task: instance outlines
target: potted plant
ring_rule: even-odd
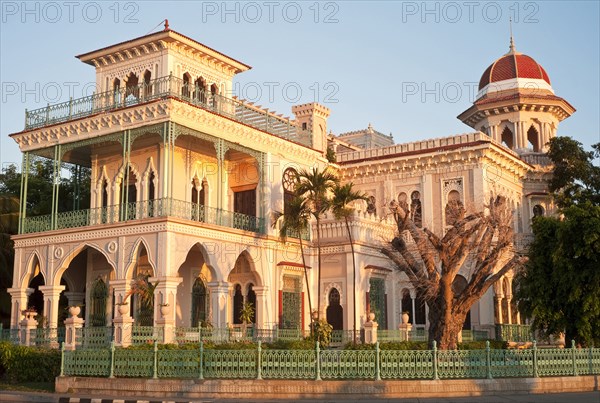
[[[402,324],[409,324],[409,312],[407,311],[403,311],[402,314]]]
[[[253,322],[255,314],[255,309],[252,303],[248,302],[245,302],[242,307],[240,311],[240,316],[239,318],[242,322],[242,334],[244,338],[246,334],[247,325]]]
[[[36,309],[33,307],[31,306],[21,311],[22,315],[24,316],[26,320],[33,320],[37,313]]]

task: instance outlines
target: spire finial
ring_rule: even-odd
[[[510,45],[509,47],[510,53],[515,53],[516,51],[516,49],[514,43],[512,28],[512,17],[509,18],[510,36]]]
[[[168,31],[169,29],[169,24],[168,19],[165,19],[164,22],[164,31]]]

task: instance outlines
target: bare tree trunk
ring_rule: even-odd
[[[436,306],[448,305],[443,303],[439,302],[437,303],[429,304],[429,313],[428,317],[430,325],[429,330],[429,335],[430,345],[435,339],[438,344],[437,348],[444,350],[449,350],[457,349],[459,335],[462,331],[467,312],[454,312],[449,308],[442,310],[437,309]]]

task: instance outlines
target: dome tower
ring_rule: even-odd
[[[559,122],[571,116],[576,110],[565,100],[555,95],[550,79],[545,69],[530,56],[517,52],[511,35],[509,51],[495,61],[486,69],[481,77],[475,101],[471,107],[458,116],[461,121],[471,127],[482,132],[511,149],[520,153],[545,152],[548,141],[555,136]]]

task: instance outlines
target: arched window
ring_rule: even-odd
[[[101,278],[97,278],[92,286],[91,295],[91,311],[90,315],[89,324],[93,327],[102,327],[106,326],[106,313],[108,293],[108,288],[105,283]]]
[[[422,227],[422,210],[420,198],[420,192],[414,191],[411,195],[411,218],[417,227]]]
[[[376,215],[377,211],[376,210],[376,200],[375,196],[369,196],[367,200],[367,213],[371,214]]]
[[[155,184],[155,175],[153,171],[152,171],[148,177],[148,214],[149,218],[154,216],[155,208],[155,203],[154,201],[156,197]]]
[[[455,224],[458,221],[463,218],[465,212],[462,201],[460,199],[460,195],[458,191],[452,189],[447,196],[448,200],[445,209],[446,225],[451,226]]]
[[[529,145],[528,149],[529,148],[533,150],[534,151],[540,151],[541,147],[538,140],[538,132],[534,126],[533,125],[528,129],[527,134],[527,138]]]
[[[409,212],[408,197],[406,193],[405,192],[401,192],[398,196],[398,203],[401,208],[407,213]]]
[[[211,96],[212,100],[212,104],[213,108],[218,109],[219,105],[218,98],[219,100],[218,93],[219,95],[219,90],[217,85],[216,84],[212,84],[210,88]]]
[[[124,208],[126,202],[128,209],[127,213],[128,217],[124,217],[125,220],[132,219],[136,219],[137,205],[136,207],[137,199],[137,178],[134,172],[131,167],[127,167],[125,171],[129,174],[123,176],[121,184],[122,208]]]
[[[385,280],[382,278],[372,278],[369,280],[370,286],[368,296],[369,313],[370,312],[375,314],[375,321],[378,322],[380,329],[387,329],[387,308],[386,297]]]
[[[139,86],[138,88],[139,81],[139,77],[132,72],[127,76],[126,81],[126,91],[125,98],[127,103],[136,101],[139,97]]]
[[[152,95],[151,76],[151,72],[148,70],[146,70],[143,77],[144,87],[143,94],[145,99]]]
[[[194,83],[194,99],[204,104],[206,103],[206,84],[205,80],[201,77],[199,77]]]
[[[297,179],[297,171],[292,168],[287,168],[284,172],[282,178],[282,185],[284,193],[284,210],[290,201],[293,199],[294,195],[295,187]]]
[[[544,207],[538,204],[533,207],[533,214],[534,218],[536,217],[540,217],[545,215],[545,211]]]
[[[242,288],[240,284],[235,284],[235,290],[233,298],[233,324],[240,324],[243,322],[240,318],[241,313],[244,301],[243,299]]]
[[[513,149],[514,145],[513,138],[513,134],[511,130],[507,127],[506,126],[502,132],[500,139],[501,139],[501,143],[510,149]]]
[[[183,98],[190,98],[191,92],[191,77],[189,73],[184,73],[183,78],[183,83],[181,93]]]
[[[333,328],[333,330],[343,330],[343,309],[340,303],[340,293],[336,288],[332,288],[329,294],[328,299],[328,306],[326,310],[326,315],[327,321]]]
[[[113,103],[118,105],[121,101],[120,90],[120,80],[117,78],[115,78],[113,82]]]
[[[208,318],[208,298],[209,296],[204,281],[200,277],[196,278],[196,279],[192,288],[192,320],[191,324],[193,328],[194,327],[202,326],[207,322]]]

